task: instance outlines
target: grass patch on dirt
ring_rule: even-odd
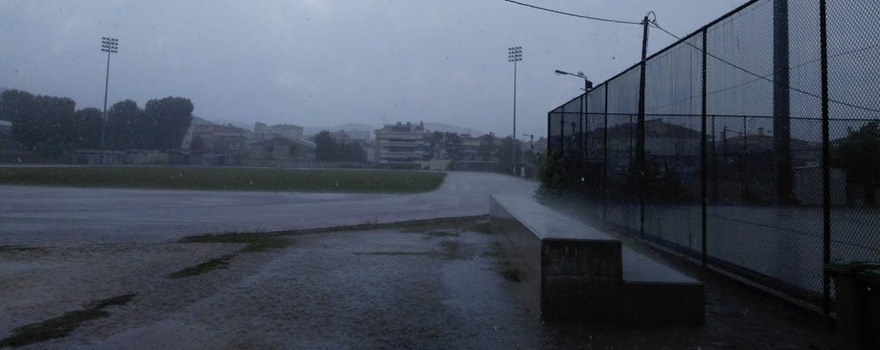
[[[268,239],[272,237],[279,239],[287,239],[283,236],[289,236],[339,232],[365,231],[385,229],[395,229],[407,232],[428,234],[440,231],[444,228],[468,228],[487,219],[488,215],[427,219],[382,223],[373,222],[354,225],[324,227],[320,228],[278,231],[257,233],[232,233],[200,235],[187,237],[177,241],[182,243],[195,242],[245,243],[249,235],[261,239]],[[444,230],[448,233],[460,233],[452,230]]]
[[[359,255],[366,255],[387,256],[427,256],[432,257],[438,255],[434,252],[425,252],[403,251],[380,251],[376,252],[356,252],[352,254]]]
[[[448,260],[456,260],[466,258],[462,251],[460,242],[446,240],[440,242],[440,246],[442,249],[444,258]]]
[[[167,276],[170,279],[177,279],[195,276],[219,269],[227,269],[232,256],[233,255],[226,255],[221,257],[212,259],[194,266],[187,267],[172,273]]]
[[[437,231],[432,231],[426,232],[426,235],[430,238],[451,237],[459,237],[460,233],[455,232],[451,232],[439,230]]]
[[[0,252],[9,251],[29,251],[38,249],[37,247],[33,247],[20,245],[0,245]]]
[[[494,242],[489,245],[489,247],[482,252],[481,256],[488,258],[500,258],[505,256],[501,243],[497,242]]]
[[[517,283],[521,281],[521,277],[520,270],[515,267],[507,265],[503,267],[500,271],[501,276],[507,280],[512,282]]]
[[[122,295],[112,297],[94,302],[91,307],[93,309],[102,309],[111,306],[119,306],[124,305],[130,302],[135,296],[134,293]]]
[[[473,232],[485,234],[492,234],[491,223],[487,220],[482,220],[472,224],[467,227],[468,230]]]
[[[186,237],[178,241],[181,243],[242,243],[247,245],[240,252],[259,252],[271,249],[283,248],[295,244],[294,240],[283,237],[276,233],[226,233],[224,234],[211,234]]]
[[[295,244],[295,240],[290,238],[284,237],[278,234],[256,233],[228,233],[224,234],[211,234],[186,237],[178,241],[181,243],[232,243],[245,244],[245,246],[236,253],[241,253],[260,252],[272,249],[277,249],[287,247]],[[185,278],[198,275],[220,269],[227,269],[231,261],[235,254],[228,254],[220,257],[209,260],[194,266],[187,267],[169,274],[166,278],[175,279]]]
[[[88,321],[108,316],[110,313],[102,309],[110,306],[121,305],[125,305],[133,299],[136,294],[126,294],[92,302],[89,308],[67,312],[61,316],[35,323],[30,324],[13,329],[12,334],[8,337],[0,340],[0,347],[19,347],[58,338],[66,337],[82,324]]]
[[[269,191],[370,193],[416,193],[437,190],[447,174],[439,172],[380,170],[312,169],[185,167],[158,167],[0,167],[0,185],[31,185],[85,187],[140,188]]]
[[[507,256],[500,242],[494,242],[480,254],[484,257],[491,258],[495,261],[495,270],[505,279],[511,282],[517,283],[520,282],[522,277],[520,269],[508,260]]]

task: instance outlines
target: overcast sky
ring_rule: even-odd
[[[198,117],[252,125],[256,121],[316,126],[356,123],[375,125],[400,121],[442,122],[506,136],[512,132],[513,64],[507,61],[507,47],[522,46],[524,59],[518,65],[517,134],[546,135],[546,112],[579,94],[584,82],[578,78],[553,75],[554,70],[584,71],[596,85],[637,62],[640,52],[641,26],[596,22],[539,11],[498,0],[416,0],[164,1],[60,1],[0,0],[0,87],[22,89],[38,94],[72,97],[79,107],[102,107],[107,56],[100,51],[101,36],[119,37],[119,52],[111,57],[109,104],[130,98],[141,106],[150,99],[176,95],[192,99]],[[729,0],[522,0],[532,4],[592,16],[638,21],[649,11],[656,12],[658,23],[676,34],[686,35],[745,2]],[[650,32],[649,54],[672,43],[674,39],[656,30]]]

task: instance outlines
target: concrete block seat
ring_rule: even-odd
[[[704,287],[702,283],[629,248],[622,246],[619,240],[584,223],[579,222],[538,203],[531,196],[495,195],[490,200],[490,218],[493,231],[504,236],[503,245],[510,261],[517,269],[523,297],[529,307],[546,319],[564,319],[598,323],[644,324],[649,323],[703,324],[704,319]]]

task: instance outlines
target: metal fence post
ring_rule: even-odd
[[[547,113],[547,128],[546,157],[549,157],[551,152],[551,146],[552,140],[551,135],[551,127],[552,111]]]
[[[707,248],[707,232],[708,228],[707,221],[708,200],[707,185],[707,179],[708,175],[707,166],[708,151],[707,147],[707,30],[705,27],[702,32],[702,44],[701,93],[702,97],[701,104],[701,136],[700,155],[701,177],[700,191],[701,201],[701,259],[703,267],[707,266],[708,259]]]
[[[820,48],[821,70],[822,108],[822,159],[823,181],[823,263],[827,264],[831,262],[831,217],[830,152],[829,99],[829,95],[827,37],[827,15],[826,0],[820,0]],[[826,314],[830,314],[830,281],[828,273],[823,270],[823,309]]]
[[[791,158],[790,111],[790,92],[789,31],[788,0],[773,0],[773,56],[774,82],[773,89],[774,105],[773,103],[774,147],[776,155],[776,186],[777,202],[784,205],[791,204],[793,199],[793,170]]]
[[[603,222],[607,222],[607,213],[609,192],[608,179],[608,137],[608,83],[606,83],[604,87],[604,108],[603,115],[604,113],[603,138],[603,190]]]

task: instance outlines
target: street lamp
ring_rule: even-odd
[[[559,69],[555,70],[555,74],[560,75],[567,75],[574,76],[580,78],[584,80],[584,94],[582,107],[581,120],[581,147],[580,151],[582,152],[581,156],[585,161],[588,155],[586,151],[586,147],[583,147],[585,144],[584,140],[585,136],[583,130],[583,126],[587,121],[587,95],[592,88],[593,84],[581,70],[576,74],[563,71]],[[574,126],[571,131],[574,133]]]
[[[559,70],[555,70],[555,74],[560,75],[568,75],[578,77],[584,79],[585,82],[584,91],[587,92],[593,87],[593,83],[589,80],[588,79],[584,73],[580,71],[576,74],[563,71]]]
[[[117,53],[118,47],[118,38],[102,37],[101,52],[107,52],[107,62],[105,80],[105,89],[103,111],[103,118],[101,136],[101,163],[105,164],[105,132],[107,120],[107,103],[109,80],[110,53]]]
[[[513,129],[512,138],[511,157],[513,165],[513,172],[516,176],[517,165],[516,156],[515,148],[516,150],[516,96],[517,66],[517,62],[522,61],[522,47],[518,46],[516,47],[510,47],[509,52],[508,61],[514,63],[514,82],[513,105]]]

